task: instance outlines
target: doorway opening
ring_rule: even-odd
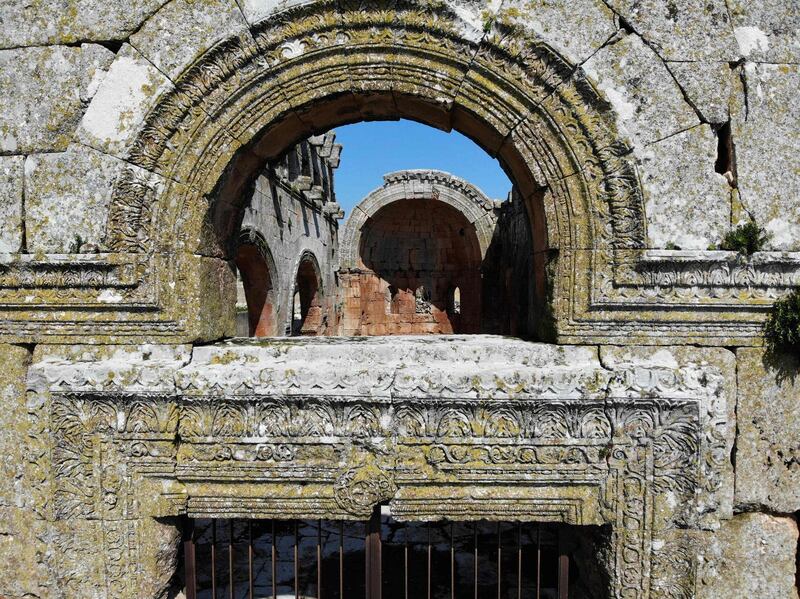
[[[579,548],[570,526],[538,523],[472,521],[399,522],[390,517],[386,508],[376,507],[369,521],[319,520],[190,520],[184,539],[185,592],[187,599],[212,599],[234,597],[238,599],[401,599],[424,597],[443,599],[493,597],[504,599],[569,599],[579,573],[573,555]]]

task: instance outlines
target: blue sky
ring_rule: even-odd
[[[437,129],[408,120],[394,121],[364,122],[336,128],[337,142],[343,145],[340,167],[335,171],[334,178],[337,199],[347,213],[371,191],[381,185],[383,174],[397,170],[430,168],[447,171],[471,182],[492,198],[505,199],[511,188],[511,183],[496,160],[492,158],[470,139],[456,132],[446,133]]]

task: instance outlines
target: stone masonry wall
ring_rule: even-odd
[[[329,133],[323,136],[314,137],[295,146],[278,162],[270,164],[265,172],[256,179],[251,197],[246,206],[241,226],[245,238],[257,234],[270,258],[275,325],[275,334],[291,334],[293,302],[296,290],[298,270],[302,256],[312,256],[318,266],[322,284],[323,312],[331,330],[335,330],[337,320],[336,305],[337,290],[333,267],[338,246],[338,219],[342,215],[334,191],[333,172],[338,167],[341,146],[334,143],[335,134]],[[238,301],[239,314],[246,317],[246,304],[242,305],[244,298],[240,289]],[[248,336],[247,327],[240,324],[238,334]]]

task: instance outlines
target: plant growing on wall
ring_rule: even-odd
[[[775,302],[765,324],[764,332],[766,344],[770,352],[780,351],[793,353],[800,356],[800,289],[795,289],[787,296]]]
[[[762,249],[769,239],[770,235],[754,221],[750,220],[727,233],[719,245],[719,250],[736,251],[745,256],[749,256]]]

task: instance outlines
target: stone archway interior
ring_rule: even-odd
[[[471,333],[480,330],[481,296],[481,253],[474,225],[454,208],[436,200],[400,200],[380,209],[362,230],[360,253],[362,272],[359,276],[361,303],[358,326],[360,334],[372,335],[377,334]],[[449,297],[455,287],[464,291],[459,315],[448,309]],[[352,315],[348,312],[345,316],[345,327],[350,328]]]
[[[235,260],[236,266],[239,272],[247,304],[248,336],[261,337],[272,336],[276,334],[275,302],[273,286],[273,277],[266,259],[255,244],[241,244],[238,249]]]
[[[296,280],[294,297],[292,335],[316,336],[324,333],[325,326],[322,302],[322,290],[320,286],[320,274],[314,259],[307,255],[303,257],[299,266]]]

